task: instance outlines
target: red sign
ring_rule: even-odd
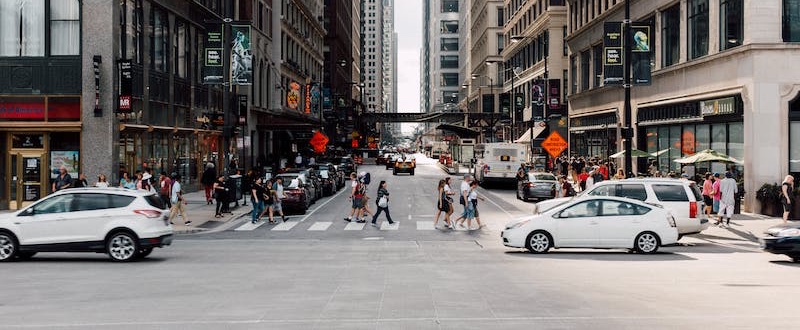
[[[0,103],[0,119],[23,120],[44,120],[45,114],[45,106],[43,101],[41,102],[4,102]]]
[[[63,98],[50,98],[48,105],[48,120],[55,121],[79,121],[81,117],[80,108],[80,103],[78,98],[65,99]]]
[[[545,149],[552,158],[557,158],[562,152],[568,148],[568,143],[557,131],[553,131],[542,143],[542,148]]]
[[[309,84],[306,85],[305,102],[305,113],[308,114],[311,112],[311,85]]]
[[[329,141],[328,137],[324,134],[318,131],[316,132],[315,132],[310,141],[310,143],[316,153],[321,153],[325,152],[325,150]]]
[[[130,111],[131,109],[131,98],[130,96],[120,95],[119,98],[119,110],[122,111]]]

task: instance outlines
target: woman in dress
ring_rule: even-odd
[[[437,212],[435,216],[434,223],[434,228],[438,223],[439,217],[444,211],[444,222],[448,227],[452,226],[449,218],[449,214],[452,209],[452,205],[448,202],[446,193],[445,188],[446,183],[445,180],[440,180],[437,187]]]

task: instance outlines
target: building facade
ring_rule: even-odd
[[[397,35],[394,29],[394,0],[383,0],[383,24],[382,61],[382,69],[383,73],[382,84],[382,108],[384,112],[397,113],[397,74],[396,70],[397,52]],[[385,123],[380,127],[381,137],[381,141],[388,141],[391,136],[400,134],[399,123]]]
[[[325,132],[334,145],[342,147],[349,147],[351,134],[354,128],[356,106],[359,106],[361,90],[358,85],[361,69],[360,60],[360,0],[353,0],[341,1],[327,0],[325,4],[325,22],[326,34],[324,50],[324,68],[323,109],[325,124]]]
[[[383,4],[384,0],[362,0],[362,20],[361,29],[362,41],[362,77],[361,81],[365,84],[364,94],[363,96],[364,110],[368,112],[383,112],[383,80],[384,72],[383,57],[384,31]]]
[[[709,148],[743,161],[733,167],[745,191],[745,209],[758,211],[760,204],[755,202],[755,191],[764,183],[780,182],[786,174],[800,175],[798,139],[800,132],[798,105],[800,90],[797,70],[781,63],[791,63],[800,56],[800,33],[800,7],[795,1],[773,0],[758,1],[736,0],[682,0],[678,1],[631,1],[631,19],[649,30],[651,84],[632,88],[633,147],[650,152],[660,152],[652,165],[662,173],[682,171],[691,175],[731,170],[730,164],[710,163],[681,166],[673,160]],[[570,130],[571,154],[602,155],[604,148],[593,148],[612,133],[623,118],[623,89],[605,84],[604,79],[594,78],[602,72],[601,68],[602,22],[623,20],[624,1],[589,2],[585,1],[569,1],[570,91]],[[633,169],[643,173],[650,164],[640,159]],[[620,149],[622,144],[608,145],[606,153]]]

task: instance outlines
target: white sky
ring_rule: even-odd
[[[422,40],[422,0],[395,0],[395,30],[398,34],[398,112],[419,112],[420,102],[420,55]],[[411,124],[403,124],[403,131],[405,132],[413,129]]]

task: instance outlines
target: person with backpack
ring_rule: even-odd
[[[575,196],[575,192],[574,188],[570,182],[568,181],[566,176],[562,176],[558,179],[561,184],[561,193],[563,197],[570,197]]]
[[[350,174],[351,184],[351,192],[349,198],[351,202],[351,212],[349,216],[344,218],[345,221],[349,222],[353,221],[353,216],[355,216],[356,222],[363,223],[367,221],[360,221],[362,214],[363,185],[358,179],[358,175],[354,172]]]

